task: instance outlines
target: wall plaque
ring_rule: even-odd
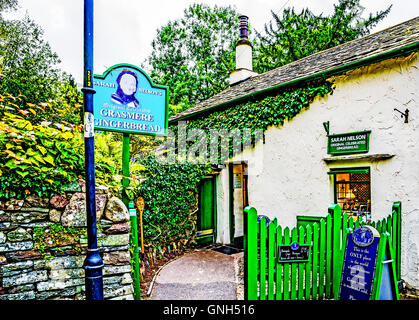
[[[369,138],[371,131],[364,131],[362,132],[346,133],[340,134],[328,135],[328,154],[335,155],[342,154],[365,153],[369,152]]]
[[[290,245],[282,245],[278,246],[277,253],[277,261],[278,263],[301,262],[305,262],[309,261],[310,246],[308,245],[301,245],[295,242]]]

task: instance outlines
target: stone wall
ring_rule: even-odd
[[[23,200],[0,201],[0,300],[43,300],[58,299],[85,300],[84,271],[82,266],[86,256],[87,246],[85,198],[83,181],[67,186],[63,195],[55,195],[50,199],[44,199],[32,194]],[[96,201],[98,224],[98,246],[105,265],[103,269],[104,295],[105,300],[112,299],[133,300],[133,288],[131,274],[129,242],[130,227],[128,210],[119,199],[111,196],[106,187],[97,187],[96,191],[97,197]]]

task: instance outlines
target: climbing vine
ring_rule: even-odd
[[[193,243],[194,237],[196,213],[198,208],[198,189],[200,180],[212,171],[211,162],[200,163],[178,162],[179,155],[174,156],[176,161],[172,164],[162,165],[156,161],[154,154],[140,161],[147,169],[144,174],[144,179],[140,185],[138,192],[145,200],[146,205],[144,213],[144,234],[146,243],[158,245],[168,245],[173,242],[186,244]],[[333,92],[333,83],[326,81],[320,81],[294,88],[286,88],[274,95],[232,106],[223,110],[216,111],[194,120],[189,121],[186,129],[202,129],[207,133],[211,130],[227,130],[248,128],[251,132],[258,130],[264,132],[271,126],[280,126],[287,120],[291,120],[302,110],[309,107],[316,97],[322,97]],[[178,129],[177,125],[173,125],[169,127],[177,137]],[[233,156],[234,146],[230,142],[229,147],[229,156]],[[189,145],[195,142],[190,140]]]

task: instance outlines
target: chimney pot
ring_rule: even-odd
[[[230,86],[241,82],[249,78],[257,75],[257,73],[253,71],[252,62],[252,47],[251,43],[248,38],[248,17],[242,14],[239,18],[239,24],[240,38],[236,45],[236,69],[230,73],[229,80]]]
[[[239,16],[239,21],[240,39],[248,39],[248,17],[244,15],[240,15],[242,16]]]

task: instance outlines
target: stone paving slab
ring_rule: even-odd
[[[189,284],[171,283],[159,284],[154,288],[151,300],[236,300],[236,283],[230,282],[210,282],[212,283],[198,284]]]
[[[155,282],[150,300],[237,300],[237,288],[238,284],[237,269],[236,264],[238,259],[233,255],[228,255],[211,250],[205,249],[182,257],[166,265],[160,272],[155,281]]]

